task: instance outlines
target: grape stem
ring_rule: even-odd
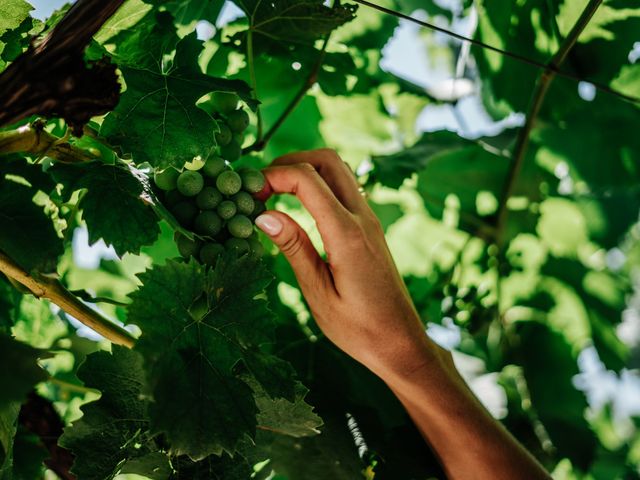
[[[122,327],[116,324],[88,306],[75,296],[56,278],[40,274],[30,274],[23,269],[13,260],[0,251],[0,272],[28,288],[37,298],[44,298],[49,300],[71,316],[112,342],[130,348],[134,346],[136,340],[134,336]]]
[[[271,139],[289,116],[295,109],[311,87],[316,83],[319,71],[325,58],[327,45],[328,45],[330,34],[325,37],[317,59],[301,87],[278,118],[262,138],[259,133],[255,143],[243,149],[243,155],[251,152],[264,150]]]
[[[495,239],[498,246],[502,244],[508,216],[507,204],[514,191],[515,185],[523,165],[531,133],[548,91],[562,64],[602,2],[602,0],[590,0],[564,41],[538,77],[527,114],[525,124],[519,132],[513,152],[506,179],[500,199],[498,211],[495,217],[496,219]]]
[[[257,80],[255,72],[253,41],[253,33],[251,27],[247,33],[247,54],[249,73],[253,91],[253,98],[257,99],[258,95],[257,90]],[[261,140],[263,131],[263,121],[259,102],[256,108],[257,124],[257,138]],[[253,17],[252,22],[253,24]]]
[[[34,154],[40,156],[48,156],[58,161],[65,163],[74,163],[91,161],[98,158],[88,152],[72,145],[61,138],[53,135],[44,130],[44,123],[40,121],[36,121],[31,124],[25,125],[13,130],[0,132],[0,155],[4,155],[14,153],[25,153]]]

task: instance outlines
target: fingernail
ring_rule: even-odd
[[[270,236],[274,236],[278,234],[282,231],[283,225],[281,221],[274,216],[269,214],[262,214],[255,219],[255,224],[263,231]]]

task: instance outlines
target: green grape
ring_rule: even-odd
[[[172,207],[170,210],[173,215],[180,224],[188,229],[191,226],[193,221],[198,213],[198,209],[196,207],[192,202],[188,201],[181,201]]]
[[[255,218],[261,214],[266,211],[266,207],[265,203],[258,199],[254,199],[254,203],[255,203],[254,209],[251,214],[251,218]]]
[[[204,185],[204,180],[201,174],[195,171],[185,170],[180,175],[178,178],[177,183],[178,190],[184,195],[188,197],[193,197],[197,195],[202,189]]]
[[[249,245],[251,251],[254,255],[259,257],[263,256],[264,252],[264,247],[260,241],[255,231],[250,237],[246,239]]]
[[[227,145],[220,147],[220,155],[229,162],[233,162],[239,159],[242,155],[242,149],[239,143],[232,139]]]
[[[194,223],[194,229],[196,232],[204,235],[213,236],[217,235],[222,230],[222,220],[215,211],[206,210],[199,213],[196,217]]]
[[[196,196],[196,203],[198,207],[202,210],[206,210],[213,209],[219,205],[223,198],[221,193],[213,186],[207,186]]]
[[[178,232],[175,233],[174,239],[176,242],[178,250],[183,257],[187,259],[192,256],[197,257],[199,253],[202,243],[199,239],[190,239],[184,235]]]
[[[163,171],[154,173],[154,181],[157,186],[162,190],[169,191],[175,189],[177,184],[177,180],[180,174],[178,171],[170,167]]]
[[[230,113],[236,110],[239,100],[239,98],[237,94],[230,92],[213,92],[211,99],[211,103],[214,110],[221,113],[226,114]]]
[[[230,197],[235,203],[237,207],[237,211],[241,214],[246,215],[251,215],[255,207],[255,203],[252,196],[246,192],[241,191]]]
[[[242,146],[244,143],[245,136],[244,133],[237,133],[233,135],[232,139],[242,147]]]
[[[231,218],[236,214],[237,208],[234,202],[229,200],[225,200],[220,203],[217,208],[216,212],[222,219],[227,220]]]
[[[218,257],[224,253],[224,248],[222,244],[216,243],[206,243],[200,251],[200,259],[201,263],[214,266]]]
[[[266,183],[266,180],[262,172],[256,169],[252,168],[244,168],[239,172],[242,182],[242,188],[247,191],[251,193],[256,193],[261,191],[264,187]]]
[[[230,128],[233,132],[240,133],[247,129],[250,121],[247,112],[242,109],[238,109],[228,114],[227,118],[227,122]]]
[[[225,249],[230,250],[236,251],[238,255],[242,255],[248,252],[250,248],[247,240],[239,238],[231,237],[224,243]]]
[[[232,134],[233,135],[231,130],[227,124],[222,122],[217,123],[221,131],[215,133],[215,138],[218,145],[221,146],[227,145],[232,139]]]
[[[250,237],[253,232],[253,224],[249,218],[243,215],[237,215],[227,221],[227,229],[231,235],[237,238],[246,238]]]
[[[223,158],[217,156],[213,156],[207,160],[203,167],[203,173],[207,176],[213,178],[217,177],[220,173],[227,169],[227,166]]]
[[[235,172],[231,170],[223,172],[217,177],[216,182],[216,186],[222,194],[230,196],[235,194],[239,192],[242,185],[242,181],[240,176]]]
[[[164,198],[164,203],[166,207],[170,208],[182,201],[186,200],[187,197],[184,196],[176,189],[166,192]]]

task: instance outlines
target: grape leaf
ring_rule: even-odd
[[[87,224],[90,244],[92,244],[103,238],[106,243],[111,244],[119,255],[129,252],[138,254],[141,246],[153,243],[159,234],[158,219],[152,208],[144,199],[144,187],[126,166],[114,165],[105,165],[101,161],[81,164],[67,165],[58,164],[49,170],[55,180],[63,184],[66,197],[70,197],[73,192],[82,189],[87,189],[79,202],[83,218]]]
[[[146,2],[157,6],[161,6],[172,14],[177,25],[188,25],[195,21],[202,20],[206,20],[215,25],[218,16],[225,2],[217,2],[209,0],[145,0]]]
[[[225,454],[221,456],[211,455],[198,462],[194,462],[188,456],[181,456],[173,459],[174,472],[169,480],[245,480],[252,477],[253,468],[241,455],[237,454],[232,458]]]
[[[29,13],[33,8],[30,4],[23,0],[4,0],[0,5],[0,35],[11,29],[18,27],[25,19],[29,17]]]
[[[321,418],[313,412],[313,408],[303,400],[309,391],[301,383],[297,382],[295,400],[292,402],[284,398],[272,398],[253,378],[246,377],[242,379],[250,385],[255,394],[256,404],[259,410],[258,423],[261,429],[297,438],[302,437],[314,436],[320,433],[318,429],[323,423]]]
[[[0,479],[4,480],[12,478],[13,460],[13,442],[17,426],[17,419],[20,408],[20,403],[14,402],[0,407]]]
[[[465,139],[452,132],[446,131],[438,131],[424,134],[417,143],[408,149],[394,154],[383,156],[374,156],[372,160],[375,167],[374,179],[384,185],[393,188],[399,188],[405,179],[410,177],[412,173],[422,171],[431,160],[439,155],[445,155],[454,151],[475,146],[474,142]]]
[[[597,446],[595,436],[584,417],[584,413],[587,408],[587,402],[582,392],[577,391],[572,383],[572,379],[579,372],[570,346],[562,335],[539,323],[533,322],[524,322],[518,325],[518,333],[521,339],[519,352],[524,374],[533,405],[551,440],[561,456],[570,458],[573,463],[584,470],[592,460]]]
[[[4,178],[4,171],[0,168],[0,220],[2,224],[0,231],[0,248],[23,268],[28,271],[37,270],[43,272],[55,272],[58,257],[63,253],[62,243],[55,232],[51,219],[43,212],[43,208],[33,203],[32,199],[36,193],[35,189]]]
[[[79,369],[77,375],[84,383],[86,387],[100,390],[101,396],[99,400],[85,405],[81,408],[83,416],[64,431],[59,443],[74,452],[76,459],[71,470],[80,478],[91,480],[100,480],[114,476],[118,471],[123,462],[132,458],[141,457],[149,453],[147,403],[144,399],[146,383],[142,357],[139,353],[113,344],[111,353],[100,351],[89,355]],[[162,468],[162,461],[158,460],[157,468]],[[136,449],[136,443],[142,445]],[[145,471],[149,470],[146,464]]]
[[[271,279],[264,268],[247,256],[236,259],[232,253],[220,259],[215,269],[209,270],[193,261],[186,264],[173,261],[139,275],[143,287],[131,295],[133,302],[129,309],[129,321],[141,327],[143,333],[135,347],[145,355],[155,401],[151,409],[152,426],[155,431],[164,432],[175,454],[185,454],[196,460],[225,451],[231,454],[245,435],[255,435],[257,409],[251,388],[236,375],[234,368],[240,361],[270,395],[292,399],[294,395],[294,385],[289,368],[283,368],[284,362],[258,350],[255,346],[270,341],[271,321],[265,300],[261,295]],[[198,311],[200,303],[206,301],[205,312]]]
[[[0,384],[2,388],[0,392],[0,408],[5,408],[12,402],[21,402],[28,392],[32,390],[36,384],[47,379],[48,375],[37,363],[38,358],[46,356],[43,351],[17,341],[8,335],[0,334]]]
[[[122,44],[115,57],[119,64],[127,86],[116,109],[106,116],[99,132],[125,153],[131,154],[136,164],[146,162],[161,169],[170,166],[181,167],[195,156],[207,157],[215,146],[214,132],[218,130],[217,122],[203,110],[196,106],[196,102],[204,95],[213,91],[233,91],[253,106],[249,87],[243,81],[214,78],[201,73],[197,60],[203,44],[197,39],[195,32],[187,36],[175,45],[176,52],[172,63],[163,57],[172,51],[175,34],[160,25],[145,31],[144,22],[140,30],[135,30],[131,40]]]
[[[345,5],[337,3],[332,7],[328,7],[322,0],[282,0],[275,2],[256,0],[233,0],[244,11],[250,22],[249,29],[254,37],[254,44],[257,51],[286,52],[290,51],[281,44],[290,44],[313,45],[314,41],[325,36],[335,29],[353,19],[357,6],[349,4]],[[246,37],[247,31],[235,36],[235,40]]]

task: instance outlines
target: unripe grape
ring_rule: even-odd
[[[220,131],[215,133],[215,138],[218,145],[221,146],[227,145],[233,138],[233,134],[231,130],[227,124],[223,122],[219,122],[218,124]]]
[[[177,245],[178,250],[183,257],[187,259],[192,256],[197,257],[199,253],[202,243],[199,239],[190,239],[184,235],[177,232],[174,237]]]
[[[177,180],[180,174],[178,171],[170,167],[165,170],[161,172],[154,172],[154,181],[157,186],[162,190],[168,191],[175,189],[177,184]]]
[[[188,228],[192,225],[193,221],[198,213],[198,209],[196,207],[192,202],[188,201],[181,201],[172,207],[170,211],[179,223],[183,226]]]
[[[207,243],[200,249],[200,261],[204,264],[215,266],[218,257],[224,253],[224,248],[222,244],[216,243]]]
[[[244,132],[249,125],[250,120],[247,112],[242,109],[238,109],[228,114],[227,119],[227,123],[232,131],[238,133]]]
[[[227,220],[231,218],[236,214],[237,208],[234,202],[229,200],[225,200],[219,204],[216,210],[217,213],[222,219]]]
[[[249,218],[243,215],[237,215],[227,221],[227,228],[230,234],[237,238],[246,238],[250,237],[253,232],[253,224]]]
[[[238,95],[234,93],[230,92],[214,92],[211,98],[211,102],[214,110],[224,114],[232,113],[237,107],[239,99]]]
[[[235,203],[237,207],[238,212],[244,215],[251,215],[255,207],[255,202],[252,196],[246,192],[241,191],[231,197]]]
[[[205,175],[212,178],[216,178],[220,173],[227,169],[227,166],[223,158],[217,156],[213,156],[206,161],[204,165],[202,170]]]
[[[244,143],[245,136],[244,133],[235,133],[232,138],[241,148]]]
[[[227,250],[231,250],[236,251],[238,255],[242,255],[248,252],[250,247],[248,242],[244,239],[232,237],[226,241],[224,245]]]
[[[204,185],[204,180],[201,174],[195,171],[185,170],[180,175],[177,180],[177,185],[179,192],[188,197],[192,197],[197,195],[202,189]]]
[[[249,244],[250,250],[254,255],[259,257],[263,256],[264,252],[264,247],[260,241],[255,231],[250,237],[246,239]]]
[[[222,220],[215,211],[206,210],[199,213],[196,217],[194,223],[194,227],[195,231],[203,235],[212,236],[212,237],[218,234],[222,228]]]
[[[216,186],[222,194],[230,196],[235,194],[239,192],[242,185],[242,181],[240,176],[235,172],[231,170],[222,172],[217,178],[216,181]]]
[[[187,197],[183,196],[177,189],[166,192],[164,199],[164,205],[169,208],[170,208],[182,201],[186,200]]]
[[[221,193],[214,187],[210,186],[206,186],[196,197],[196,203],[198,207],[203,210],[208,210],[213,209],[219,205],[223,198]]]
[[[220,155],[229,162],[233,162],[239,159],[242,155],[242,149],[239,143],[232,139],[228,144],[220,147]]]
[[[244,168],[239,172],[242,182],[242,188],[247,191],[251,193],[256,193],[261,191],[264,187],[266,183],[266,180],[262,172],[256,169],[252,168]]]

